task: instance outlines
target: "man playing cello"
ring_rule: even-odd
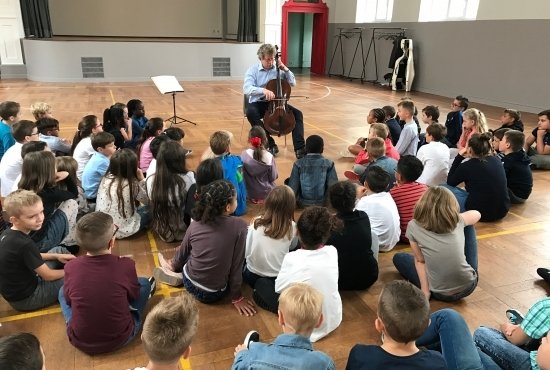
[[[249,102],[246,113],[247,118],[251,125],[263,125],[262,120],[268,107],[268,101],[275,99],[275,92],[264,88],[270,80],[276,79],[277,73],[276,67],[274,63],[276,50],[274,46],[270,44],[262,44],[258,50],[257,54],[260,62],[253,65],[247,70],[244,80],[243,91],[249,98]],[[293,112],[296,123],[295,127],[292,131],[292,136],[295,153],[298,159],[305,155],[304,127],[303,120],[303,115],[301,111],[289,105],[287,107]],[[281,62],[279,62],[279,67],[282,79],[286,79],[291,86],[296,86],[296,80],[294,74]],[[279,151],[278,148],[269,132],[266,130],[269,146],[268,150],[275,156]]]

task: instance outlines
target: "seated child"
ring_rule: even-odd
[[[5,153],[0,162],[0,179],[1,197],[6,197],[12,190],[13,186],[20,175],[23,161],[21,153],[22,146],[27,142],[38,141],[38,132],[34,122],[26,120],[21,120],[12,125],[12,132],[16,143],[9,148]]]
[[[152,140],[159,136],[163,131],[164,122],[162,118],[155,117],[148,121],[138,142],[137,147],[137,151],[139,162],[139,167],[144,174],[146,174],[153,157],[150,147]]]
[[[425,184],[429,186],[436,186],[445,182],[446,182],[450,163],[449,164],[450,153],[448,146],[441,142],[444,139],[446,127],[438,123],[431,123],[426,129],[426,133],[425,138],[427,145],[424,145],[418,149],[417,157],[422,163],[424,167],[421,175],[418,179],[417,182]]]
[[[335,247],[338,253],[338,267],[339,273],[338,286],[339,290],[361,290],[368,289],[378,278],[379,269],[377,260],[378,252],[378,245],[373,245],[369,217],[364,211],[354,210],[356,195],[356,186],[349,181],[340,181],[329,188],[329,198],[331,206],[337,211],[336,217],[343,221],[343,228],[332,233],[326,243]]]
[[[147,124],[148,120],[145,116],[145,112],[144,105],[142,101],[138,99],[132,99],[127,102],[127,116],[131,119],[132,135],[130,147],[137,147],[137,144]]]
[[[462,133],[457,144],[458,151],[464,148],[468,148],[468,143],[471,138],[474,134],[480,134],[487,133],[488,129],[486,120],[485,116],[482,112],[477,109],[473,108],[469,108],[462,113],[463,116]],[[457,151],[453,152],[456,153]]]
[[[248,140],[250,147],[242,152],[240,157],[243,163],[243,172],[248,196],[254,204],[262,204],[269,192],[275,187],[275,181],[278,177],[278,173],[275,161],[273,155],[265,148],[268,143],[266,134],[263,128],[259,124],[251,127]]]
[[[416,181],[423,171],[423,165],[419,159],[411,155],[407,155],[401,157],[397,165],[396,174],[396,185],[390,190],[390,194],[395,202],[399,213],[401,234],[400,239],[403,242],[408,243],[408,238],[405,236],[408,223],[413,217],[414,209],[418,201],[427,190],[427,186]]]
[[[157,158],[162,144],[170,140],[172,140],[166,135],[159,135],[151,141],[150,148],[152,156],[152,159],[147,170],[146,177],[147,179],[156,173],[157,163]]]
[[[446,130],[446,134],[445,139],[442,141],[451,148],[456,148],[456,146],[462,133],[463,117],[462,112],[468,108],[469,100],[465,97],[459,94],[453,101],[451,105],[451,112],[448,113],[445,124]]]
[[[491,155],[490,134],[486,133],[481,135],[475,133],[468,143],[468,148],[464,148],[455,158],[449,171],[447,182],[449,188],[457,198],[462,210],[478,210],[481,214],[481,222],[489,222],[499,220],[506,216],[510,207],[510,200],[508,194],[506,176],[502,163],[499,159]],[[456,187],[464,182],[466,190]],[[465,157],[470,159],[464,162]]]
[[[232,366],[232,370],[260,368],[315,370],[334,370],[335,366],[331,358],[322,352],[313,350],[310,338],[314,329],[319,327],[325,318],[323,314],[323,296],[320,291],[305,283],[295,283],[283,290],[279,298],[278,321],[284,331],[270,344],[259,343],[259,333],[252,331],[246,337],[244,343],[237,346],[234,353],[235,359]]]
[[[78,129],[73,138],[71,149],[71,155],[74,157],[78,164],[77,178],[82,182],[82,174],[87,163],[95,152],[95,151],[91,143],[92,136],[100,132],[103,132],[103,126],[96,116],[92,115],[87,115],[79,122]]]
[[[375,123],[370,126],[368,140],[376,137],[384,140],[385,148],[384,155],[397,161],[400,157],[400,155],[397,151],[393,145],[391,140],[388,136],[388,129],[386,125],[379,123]],[[353,167],[353,171],[360,175],[363,172],[364,168],[370,161],[368,152],[366,148],[367,141],[365,141],[364,149],[359,152],[355,158],[355,163],[356,163]]]
[[[550,169],[550,109],[542,111],[538,115],[538,125],[527,138],[524,147],[531,160],[533,166],[537,169]]]
[[[47,143],[51,151],[56,155],[69,155],[71,148],[71,142],[65,139],[59,138],[59,121],[54,118],[43,117],[37,121],[37,126],[39,133],[39,140]]]
[[[385,285],[379,297],[377,315],[374,325],[376,330],[382,335],[382,346],[357,344],[351,349],[348,359],[346,369],[352,370],[356,369],[373,370],[400,369],[415,370],[447,370],[443,356],[439,353],[431,350],[419,349],[415,342],[425,332],[430,322],[430,311],[429,302],[419,289],[406,281],[394,281]]]
[[[146,368],[139,367],[133,370],[144,370],[161,368],[165,370],[179,370],[180,359],[188,359],[191,353],[191,343],[197,331],[199,318],[198,309],[192,296],[185,292],[176,296],[165,298],[158,303],[148,314],[143,325],[143,329],[141,337],[144,349],[149,361]]]
[[[499,128],[506,128],[522,132],[524,131],[524,127],[523,123],[521,119],[521,113],[514,109],[505,109],[501,116],[501,120],[502,126]]]
[[[400,155],[416,155],[418,144],[418,135],[419,131],[414,119],[415,106],[412,100],[403,100],[398,103],[398,114],[401,120],[405,122],[399,140],[395,146]]]
[[[99,186],[102,179],[108,170],[110,158],[116,150],[114,142],[114,137],[109,133],[105,132],[101,132],[93,136],[91,142],[95,152],[85,166],[82,176],[82,184],[86,198],[90,202],[95,203]]]
[[[207,159],[214,158],[218,157],[212,152],[212,150],[210,146],[208,146],[204,151],[202,155],[201,156],[201,162]],[[229,138],[230,148],[234,141],[234,136],[232,132],[225,130],[219,130],[222,132],[226,134]],[[242,136],[242,130],[241,132],[241,138]]]
[[[21,147],[20,154],[23,160],[27,154],[33,152],[46,151],[50,151],[46,143],[41,141],[30,141],[26,143]],[[18,176],[13,183],[10,192],[12,192],[18,189],[19,182],[21,179],[21,170]],[[58,171],[63,171],[62,169]],[[22,165],[21,168],[22,171]]]
[[[324,143],[322,137],[315,135],[311,135],[306,140],[306,144],[305,149],[307,154],[303,157],[294,162],[290,178],[284,183],[292,188],[296,197],[297,203],[300,207],[305,206],[322,205],[325,203],[328,190],[330,186],[338,181],[334,163],[333,161],[323,157]]]
[[[232,183],[237,193],[237,207],[235,210],[235,216],[240,216],[246,213],[247,209],[247,190],[243,174],[243,163],[240,157],[235,155],[230,154],[231,146],[231,138],[223,131],[215,131],[210,138],[210,147],[215,156],[220,159],[224,172],[224,178]]]
[[[529,158],[523,150],[525,140],[525,136],[522,132],[515,130],[510,130],[504,134],[503,138],[499,144],[499,149],[505,155],[502,159],[506,175],[509,198],[512,204],[520,204],[525,202],[531,193],[533,185],[533,178]]]
[[[438,106],[428,105],[422,109],[422,122],[428,126],[432,124],[437,124],[440,114]],[[426,138],[424,133],[419,133],[419,140],[418,149],[427,143]]]
[[[391,139],[392,145],[396,145],[399,139],[402,129],[398,122],[396,118],[396,112],[393,106],[388,105],[383,107],[385,114],[385,122],[384,122],[387,127],[389,131],[388,137]]]
[[[139,333],[146,304],[155,289],[154,279],[137,278],[135,263],[132,259],[111,254],[115,241],[115,236],[118,226],[113,224],[113,219],[110,215],[100,212],[92,212],[82,217],[77,224],[76,237],[78,244],[88,253],[71,261],[65,266],[66,272],[64,285],[59,291],[59,300],[64,318],[67,325],[67,334],[71,344],[86,353],[91,355],[115,351],[128,343]]]
[[[4,101],[0,103],[0,161],[4,154],[11,146],[15,144],[15,140],[12,134],[12,125],[20,120],[20,104],[16,102],[10,101]]]
[[[77,199],[78,207],[78,211],[77,220],[81,216],[91,211],[88,206],[80,180],[78,180],[76,173],[77,173],[78,165],[77,161],[73,157],[67,156],[59,156],[55,158],[56,166],[58,172],[66,171],[68,175],[66,179],[58,182],[57,185],[62,190],[68,190],[70,185],[68,186],[67,182],[70,181],[75,184],[78,190],[78,195]]]
[[[465,226],[475,224],[480,218],[480,212],[473,210],[461,213],[458,203],[453,194],[446,187],[436,186],[428,189],[420,199],[414,211],[414,217],[408,224],[406,235],[409,240],[413,254],[403,253],[394,254],[393,262],[397,270],[409,281],[422,289],[427,298],[432,297],[438,300],[449,302],[456,301],[469,295],[475,290],[478,281],[477,268],[477,242],[475,237],[466,239],[464,231]]]
[[[367,122],[370,126],[374,123],[383,123],[385,120],[385,113],[383,109],[379,108],[375,108],[370,111],[367,117]],[[355,144],[348,146],[348,151],[352,154],[356,156],[365,149],[366,142],[368,138],[360,137]],[[369,130],[369,136],[370,138],[370,128]]]
[[[103,117],[104,130],[114,136],[114,144],[117,149],[121,149],[127,147],[132,149],[136,149],[132,140],[132,124],[128,114],[127,107],[122,103],[116,103],[110,107],[104,110]]]
[[[298,240],[296,236],[296,224],[294,220],[294,214],[296,202],[292,189],[284,184],[274,188],[268,195],[262,212],[258,217],[254,218],[248,228],[245,256],[246,262],[243,272],[244,279],[253,289],[257,280],[262,277],[274,280],[279,273],[285,255],[291,250],[296,249]]]
[[[367,162],[363,164],[357,164],[353,166],[353,171],[344,171],[344,176],[353,181],[359,179],[369,167],[376,166],[383,168],[390,176],[390,187],[394,185],[395,179],[394,173],[397,165],[397,160],[386,155],[387,149],[385,142],[380,137],[372,137],[367,143],[365,153],[366,151]],[[377,128],[373,128],[374,131]]]
[[[184,285],[187,291],[200,301],[204,303],[215,303],[227,295],[231,297],[232,303],[241,315],[252,316],[257,312],[251,302],[243,297],[241,290],[246,237],[247,233],[247,224],[242,218],[231,216],[237,207],[236,190],[228,180],[217,180],[201,188],[200,196],[193,210],[193,219],[180,246],[171,260],[167,261],[159,254],[159,259],[162,267],[154,270],[155,279],[173,286]]]
[[[342,304],[338,288],[338,269],[337,252],[334,247],[325,244],[332,232],[342,227],[342,222],[323,207],[312,206],[305,209],[297,223],[298,233],[302,248],[286,255],[283,261],[280,272],[275,281],[268,279],[259,279],[255,285],[254,298],[258,306],[277,314],[279,293],[292,284],[298,282],[306,282],[321,292],[324,298],[323,307],[323,322],[313,330],[309,340],[314,342],[326,336],[340,325],[342,318]]]
[[[172,140],[178,142],[184,150],[185,154],[185,156],[191,155],[193,151],[190,149],[186,149],[183,142],[184,140],[185,134],[184,130],[178,127],[171,127],[167,128],[163,131],[166,136]]]
[[[492,132],[492,136],[491,145],[494,152],[497,157],[502,160],[504,157],[504,153],[501,152],[499,148],[500,148],[500,143],[503,139],[505,133],[511,129],[508,128],[500,128]]]
[[[494,362],[504,369],[524,370],[539,369],[538,365],[542,365],[541,369],[550,369],[550,360],[547,347],[548,333],[550,333],[550,298],[546,297],[539,300],[530,308],[525,317],[512,317],[512,322],[501,324],[499,329],[495,329],[482,326],[475,330],[473,337],[476,345],[481,351],[491,357]],[[525,347],[528,342],[541,339],[543,337],[543,343],[539,348],[539,352]]]
[[[386,190],[390,180],[390,175],[380,167],[374,166],[363,174],[362,179],[364,188],[358,189],[359,199],[355,206],[355,210],[364,211],[368,216],[370,221],[371,229],[379,237],[379,250],[385,252],[390,251],[396,244],[399,240],[400,234],[400,223],[398,209],[392,197]]]
[[[36,102],[32,104],[31,103],[30,109],[32,114],[35,119],[35,121],[37,121],[43,118],[53,118],[52,112],[52,108],[48,103],[42,102]]]
[[[45,370],[45,360],[42,348],[37,337],[30,333],[17,333],[0,338],[0,368],[4,370]]]
[[[41,198],[32,191],[24,190],[17,190],[7,196],[2,203],[3,210],[8,217],[12,227],[4,231],[0,240],[0,292],[5,300],[15,309],[19,311],[30,311],[45,307],[56,303],[58,291],[63,284],[64,271],[63,264],[75,257],[64,248],[54,247],[46,253],[40,253],[35,243],[28,235],[31,231],[40,229],[44,218]]]

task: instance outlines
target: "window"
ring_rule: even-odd
[[[363,23],[386,22],[391,22],[393,7],[393,0],[357,0],[356,17],[356,23]]]
[[[419,18],[419,22],[444,21],[476,20],[479,4],[479,0],[421,0]]]

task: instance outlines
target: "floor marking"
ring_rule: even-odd
[[[331,95],[331,88],[325,85],[320,84],[312,82],[308,82],[311,84],[315,85],[322,86],[329,91],[324,95],[321,97],[313,99],[307,100],[306,103],[308,103],[319,100],[323,99]]]
[[[109,89],[110,94],[112,101],[113,105],[114,104],[116,103],[113,93],[111,89]]]
[[[512,215],[523,220],[529,221],[530,219],[524,217],[512,212],[508,212],[508,214]]]
[[[0,319],[0,323],[14,321],[31,318],[44,316],[55,313],[60,313],[62,308],[58,307],[53,307],[51,308],[44,309],[37,311],[19,314],[14,315],[1,318]]]
[[[160,267],[158,256],[159,252],[157,246],[156,241],[152,232],[147,230],[147,235],[154,262],[156,267]],[[172,292],[180,292],[183,290],[179,288],[169,287],[165,284],[157,282],[157,290],[154,294],[161,293],[165,298],[170,297]],[[189,359],[180,358],[179,364],[182,370],[191,370],[191,365]]]
[[[310,123],[308,123],[304,122],[304,124],[312,127],[327,134],[328,135],[338,139],[346,143],[347,143],[351,140],[347,140],[331,133],[317,126]]]
[[[511,228],[502,231],[486,234],[476,236],[478,240],[483,239],[490,238],[498,236],[507,235],[524,232],[529,231],[540,230],[544,229],[544,225],[541,223],[532,223],[534,224],[529,224]]]

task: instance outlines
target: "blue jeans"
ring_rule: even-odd
[[[41,253],[47,253],[51,248],[59,245],[67,235],[69,231],[69,224],[66,214],[58,209],[57,209],[49,219],[46,224],[42,226],[46,231],[41,240],[35,241]]]
[[[141,327],[143,314],[150,294],[151,288],[149,280],[144,277],[138,277],[138,282],[140,286],[139,298],[129,303],[129,309],[134,321],[134,328],[133,332],[125,344],[129,343],[138,333]],[[58,298],[64,319],[67,325],[72,318],[72,308],[68,305],[64,296],[63,286],[59,289]]]
[[[467,263],[477,272],[478,270],[478,261],[477,244],[476,233],[475,229],[473,225],[469,225],[464,228],[465,243],[464,250]],[[465,203],[469,195],[469,193],[463,189],[445,184],[440,185],[450,190],[455,196],[457,200],[460,207],[460,212],[465,212]]]
[[[148,206],[139,206],[136,211],[140,216],[140,230],[145,230],[148,228],[151,221],[151,217],[150,210]]]
[[[393,258],[394,265],[400,274],[406,279],[416,286],[420,288],[420,282],[416,268],[414,255],[407,253],[396,253]],[[457,301],[469,295],[476,289],[479,277],[477,276],[474,282],[463,290],[455,294],[450,295],[446,295],[434,292],[431,293],[431,298],[442,301],[449,302]]]
[[[448,370],[500,370],[501,368],[488,356],[479,350],[475,345],[466,322],[460,314],[452,309],[443,309],[433,313],[430,318],[430,325],[424,333],[416,342],[417,346],[424,346],[430,349],[437,350],[441,352],[445,360]]]
[[[474,333],[473,338],[476,345],[496,363],[504,370],[531,370],[530,353],[509,342],[501,332],[495,329],[481,326]]]

